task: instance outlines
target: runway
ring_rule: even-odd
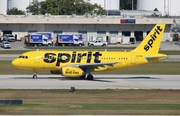
[[[180,75],[94,75],[94,80],[89,81],[91,80],[79,79],[71,79],[63,77],[59,75],[38,75],[38,79],[32,79],[32,75],[0,75],[0,89],[71,89],[69,88],[74,87],[77,89],[180,89]]]

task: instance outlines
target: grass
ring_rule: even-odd
[[[77,90],[73,93],[70,93],[69,90],[4,90],[0,89],[0,99],[23,99],[23,105],[10,105],[0,106],[0,114],[12,115],[70,115],[86,114],[95,115],[179,115],[180,103],[180,90]]]
[[[166,74],[164,75],[169,74],[173,74],[177,75],[180,74],[180,62],[157,62],[159,63],[154,63],[133,68],[126,69],[120,70],[103,71],[101,72],[95,72],[92,74]],[[33,74],[34,72],[30,70],[19,69],[12,66],[11,61],[0,61],[0,74]],[[38,74],[50,74],[50,71],[38,71]],[[167,68],[170,67],[172,68]]]

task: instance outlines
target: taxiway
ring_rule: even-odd
[[[32,79],[32,75],[0,75],[0,89],[71,89],[69,88],[74,87],[77,89],[180,89],[180,75],[94,75],[95,79],[91,81],[89,80],[81,79],[77,78],[72,79],[63,77],[59,75],[38,75],[38,79]]]

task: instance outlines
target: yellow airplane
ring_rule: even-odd
[[[53,74],[61,74],[62,76],[69,77],[75,77],[86,78],[89,80],[93,80],[93,76],[90,72],[97,71],[101,71],[117,69],[121,69],[133,67],[137,66],[151,63],[156,62],[167,59],[167,55],[158,53],[159,51],[161,42],[165,27],[165,24],[157,24],[140,44],[141,45],[137,46],[134,50],[128,52],[124,52],[100,51],[37,51],[32,51],[24,53],[17,58],[12,61],[12,65],[19,68],[28,69],[32,70],[35,72],[33,76],[33,78],[37,78],[37,76],[36,72],[39,70],[49,70]]]

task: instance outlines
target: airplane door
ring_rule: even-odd
[[[136,58],[135,54],[131,54],[131,64],[136,64]]]
[[[34,55],[34,64],[39,64],[40,63],[40,59],[39,52],[35,52]]]

